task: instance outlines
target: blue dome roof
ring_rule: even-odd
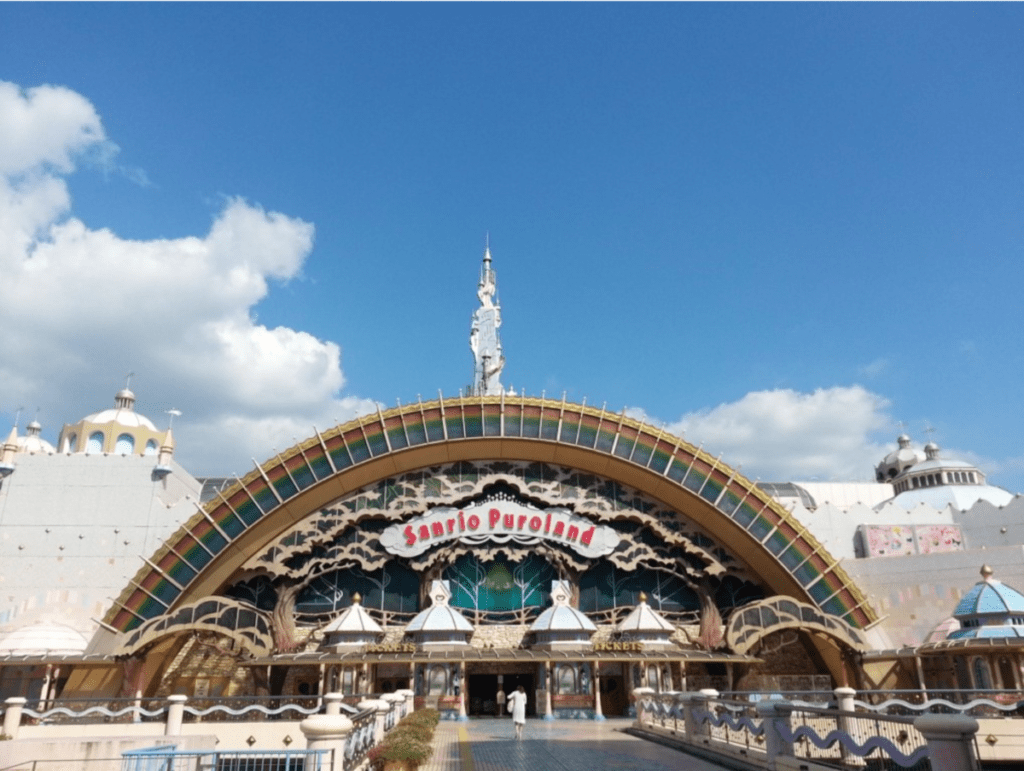
[[[973,639],[1016,638],[1024,638],[1024,627],[1011,625],[991,625],[957,630],[950,633],[946,639],[952,640]]]
[[[962,598],[953,615],[958,618],[975,616],[981,614],[1003,614],[1010,613],[1017,614],[1024,613],[1024,596],[1018,591],[992,578],[988,578],[977,584]]]

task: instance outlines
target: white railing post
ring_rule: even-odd
[[[777,767],[777,757],[792,757],[794,753],[793,743],[783,735],[780,729],[785,728],[787,736],[791,734],[790,716],[793,710],[792,705],[787,702],[775,700],[761,700],[756,707],[757,714],[761,717],[765,740],[766,757],[766,766],[769,771],[774,771]]]
[[[714,701],[720,696],[719,692],[715,689],[707,688],[709,689],[702,689],[694,696],[695,710],[701,708],[709,713],[713,714],[715,706]],[[709,743],[712,737],[712,724],[706,720],[700,720],[698,716],[694,713],[692,717],[695,732],[693,737],[695,741],[698,736],[703,737],[704,743]]]
[[[385,727],[387,731],[393,729],[401,717],[401,708],[405,701],[404,697],[394,693],[382,695],[381,699],[387,703],[389,707],[388,715]]]
[[[323,698],[325,705],[325,714],[330,715],[341,715],[341,704],[343,700],[343,695],[339,693],[333,692],[331,693],[324,694]]]
[[[176,736],[181,734],[184,712],[184,706],[189,697],[179,694],[168,696],[168,706],[165,727],[165,736]]]
[[[929,757],[932,771],[976,771],[980,768],[974,745],[974,736],[979,729],[979,722],[970,716],[945,714],[928,714],[915,718],[913,725],[924,737],[928,743]]]
[[[686,740],[691,742],[695,742],[700,731],[700,726],[697,719],[696,712],[697,707],[701,705],[702,701],[696,693],[689,692],[682,695],[682,699],[684,714],[684,732]]]
[[[846,734],[858,745],[862,745],[864,741],[861,732],[860,719],[847,716],[838,716],[837,721],[837,728]],[[843,686],[833,689],[837,700],[837,708],[843,712],[856,712],[854,698],[857,692],[852,688]],[[844,763],[848,765],[861,766],[867,765],[865,759],[853,754],[840,742],[840,752]]]
[[[306,740],[307,748],[311,750],[326,750],[330,752],[329,767],[323,767],[321,771],[343,771],[345,763],[345,749],[347,738],[352,731],[353,727],[351,720],[339,714],[311,715],[302,721],[299,726]]]
[[[655,693],[652,688],[640,687],[634,688],[632,692],[636,707],[636,722],[635,724],[638,729],[643,729],[646,718],[645,711],[643,705],[643,700],[647,695]]]
[[[408,715],[413,713],[415,709],[415,695],[413,690],[409,689],[402,689],[395,692],[401,695],[405,698],[405,714]]]
[[[25,697],[10,697],[5,700],[6,708],[3,725],[3,733],[12,740],[17,738],[21,721],[23,707],[27,700]]]
[[[390,706],[387,701],[370,699],[361,701],[357,704],[358,709],[362,710],[375,709],[374,720],[374,745],[378,744],[383,740],[385,733],[385,719]]]

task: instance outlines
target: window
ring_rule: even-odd
[[[151,439],[146,442],[144,455],[148,456],[155,455],[157,451],[157,446],[155,441]]]
[[[441,665],[434,665],[429,668],[427,683],[427,695],[435,696],[440,695],[447,695],[447,668]]]
[[[86,453],[99,453],[103,451],[103,441],[104,437],[102,432],[93,432],[88,439],[86,449]]]
[[[118,436],[115,445],[115,453],[123,455],[132,454],[134,451],[134,445],[135,441],[133,436],[125,433]]]

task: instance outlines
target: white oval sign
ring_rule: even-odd
[[[598,525],[563,508],[539,509],[513,500],[502,500],[481,503],[462,509],[439,507],[409,521],[389,526],[381,535],[380,542],[388,553],[409,557],[416,556],[441,543],[458,539],[466,543],[511,542],[526,544],[549,541],[568,546],[585,557],[599,557],[611,553],[620,543],[620,535],[610,526]]]

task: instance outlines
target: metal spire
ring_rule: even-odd
[[[498,332],[501,322],[500,304],[497,299],[496,275],[491,266],[492,260],[489,248],[489,232],[485,241],[485,247],[477,293],[480,305],[473,315],[470,338],[470,347],[474,356],[474,377],[471,389],[472,395],[497,395],[503,393],[503,387],[500,381],[500,375],[505,362]]]

